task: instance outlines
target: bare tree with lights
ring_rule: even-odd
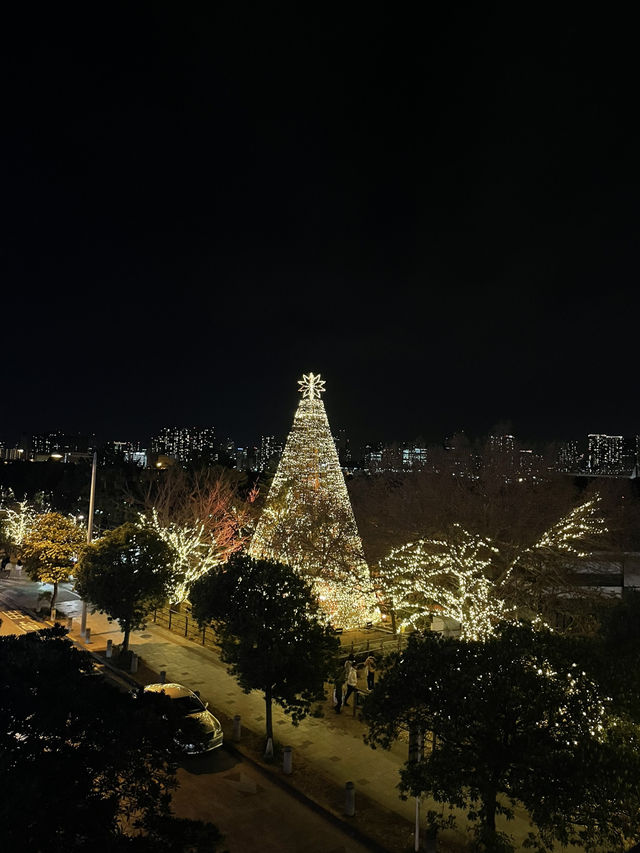
[[[549,611],[550,601],[576,589],[568,587],[565,561],[586,558],[587,550],[606,530],[600,510],[600,500],[597,496],[582,503],[546,531],[533,546],[517,550],[472,533],[456,523],[441,539],[422,539],[391,551],[379,566],[378,581],[385,596],[390,596],[395,613],[401,627],[424,628],[434,614],[446,616],[458,621],[463,639],[487,638],[502,619],[525,615],[531,618],[542,616]]]
[[[211,535],[206,533],[205,524],[197,522],[193,525],[172,523],[161,524],[156,510],[153,509],[149,516],[141,515],[139,523],[142,528],[151,528],[157,536],[171,548],[173,585],[171,600],[177,603],[185,600],[194,581],[203,574],[226,559],[227,555],[224,548],[219,547],[216,541]]]
[[[148,484],[144,497],[144,511],[139,514],[139,526],[149,527],[171,548],[174,555],[174,588],[171,599],[176,603],[188,599],[189,589],[194,581],[215,566],[226,561],[230,555],[241,549],[248,539],[247,528],[256,494],[252,489],[246,499],[240,496],[237,478],[222,469],[210,469],[193,473],[176,468],[161,472]]]
[[[26,536],[30,533],[33,528],[36,519],[40,513],[33,503],[25,499],[10,506],[3,507],[0,513],[3,529],[3,536],[7,539],[10,544],[18,547],[22,546]]]

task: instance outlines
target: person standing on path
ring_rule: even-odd
[[[355,666],[352,666],[348,673],[347,680],[347,689],[343,703],[345,707],[349,706],[348,700],[351,693],[355,692],[357,688],[357,670]]]
[[[375,658],[371,653],[367,658],[364,663],[366,670],[367,676],[367,684],[368,690],[373,690],[374,686],[375,673],[376,665]]]
[[[346,658],[344,665],[344,675],[345,679],[347,679],[350,671],[354,665],[355,659],[353,653]]]
[[[336,673],[334,684],[334,709],[337,714],[341,713],[341,708],[343,701],[343,694],[344,676],[342,666]]]

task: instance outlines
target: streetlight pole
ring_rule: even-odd
[[[409,749],[408,754],[409,762],[422,762],[424,755],[424,733],[419,726],[415,725],[410,727],[409,732]],[[415,815],[414,838],[414,851],[420,851],[420,796],[415,796]]]
[[[90,495],[89,510],[87,526],[87,544],[91,544],[93,531],[93,526],[95,499],[96,471],[97,471],[97,451],[94,451],[93,457],[91,478]],[[80,633],[83,638],[86,634],[87,608],[87,603],[84,599],[82,603],[81,624],[81,629]]]

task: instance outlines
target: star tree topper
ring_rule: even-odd
[[[320,399],[321,395],[325,390],[325,380],[321,379],[321,375],[310,373],[308,374],[303,374],[303,378],[297,382],[300,387],[299,389],[304,399],[312,400],[315,398]]]

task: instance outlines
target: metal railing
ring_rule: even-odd
[[[353,655],[357,658],[359,656],[366,656],[371,653],[377,653],[380,657],[395,651],[400,651],[406,647],[408,640],[408,635],[399,634],[395,636],[392,635],[387,638],[376,638],[349,642],[347,638],[341,637],[341,654],[344,656]]]
[[[153,622],[187,639],[212,650],[219,651],[220,647],[215,634],[211,627],[200,628],[196,620],[189,613],[167,607],[153,611]],[[399,634],[395,636],[389,635],[383,638],[370,638],[359,641],[349,641],[347,636],[341,635],[341,657],[353,656],[365,658],[370,652],[383,656],[395,651],[400,651],[407,646],[407,635]]]
[[[153,622],[191,641],[196,642],[204,647],[218,651],[220,647],[212,627],[200,628],[196,620],[187,613],[174,610],[168,607],[153,611]]]

